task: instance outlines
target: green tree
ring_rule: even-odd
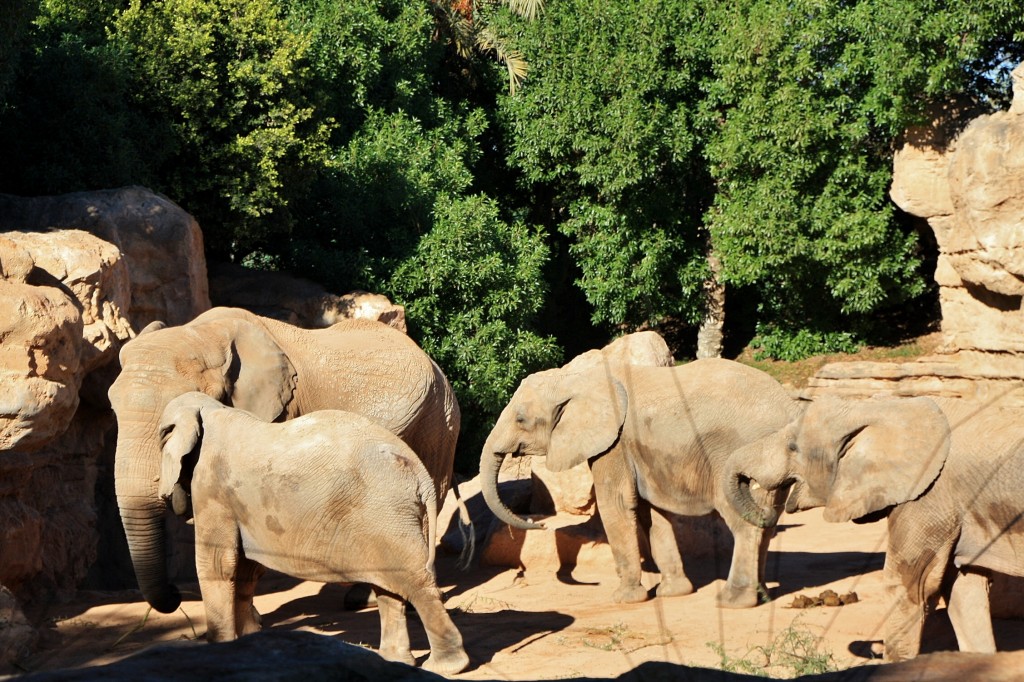
[[[278,3],[273,0],[134,0],[114,20],[112,43],[131,67],[138,107],[173,130],[173,153],[160,170],[161,188],[195,213],[209,236],[210,248],[220,257],[238,256],[288,234],[292,219],[288,209],[290,196],[300,193],[325,156],[329,123],[317,118],[304,90],[308,68],[304,61],[309,49],[309,36],[292,31]]]
[[[709,20],[719,27],[709,51],[713,67],[706,81],[703,108],[705,152],[716,187],[714,204],[704,218],[723,261],[723,279],[758,293],[760,342],[772,355],[794,357],[823,350],[847,350],[878,330],[872,323],[880,313],[906,303],[926,290],[916,235],[902,227],[887,194],[891,179],[892,154],[904,129],[922,120],[930,104],[963,94],[998,105],[1006,83],[992,77],[1010,55],[1022,56],[1020,40],[1024,16],[997,2],[935,4],[919,0],[864,0],[857,2],[754,0],[738,4],[705,3]]]
[[[700,216],[710,197],[710,184],[702,166],[694,116],[705,59],[702,55],[703,27],[696,4],[688,1],[634,0],[594,4],[577,0],[563,0],[550,4],[539,22],[498,27],[503,34],[512,34],[535,70],[520,95],[501,97],[498,110],[509,165],[521,173],[524,194],[547,202],[531,210],[570,240],[570,252],[582,271],[578,281],[593,309],[593,321],[611,329],[657,323],[671,316],[695,323],[702,311],[702,285],[707,273]]]
[[[39,2],[16,2],[13,15],[4,13],[4,20],[21,27],[18,39],[5,44],[6,69],[0,69],[0,80],[7,79],[7,93],[0,115],[0,145],[5,151],[5,163],[0,165],[0,187],[7,192],[26,194],[60,193],[96,187],[110,187],[133,183],[151,183],[155,176],[149,171],[160,163],[169,147],[163,123],[148,117],[133,107],[132,88],[123,62],[106,42],[106,33],[118,3],[106,0],[43,0]]]
[[[423,347],[446,370],[461,404],[463,424],[458,457],[461,468],[472,470],[478,462],[481,446],[497,414],[502,410],[523,375],[558,364],[562,353],[552,338],[534,332],[535,319],[546,299],[547,290],[541,274],[549,253],[542,234],[519,223],[509,224],[501,220],[496,202],[482,195],[473,195],[452,199],[440,198],[436,206],[434,228],[420,239],[413,254],[396,269],[391,284],[395,299],[404,304],[415,335],[423,339]]]

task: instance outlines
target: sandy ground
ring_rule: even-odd
[[[609,602],[616,580],[611,562],[591,562],[561,576],[551,572],[481,567],[464,573],[455,569],[453,557],[439,557],[438,577],[448,596],[447,604],[474,664],[458,678],[472,680],[525,680],[616,676],[645,661],[664,661],[718,668],[726,660],[764,666],[767,652],[780,661],[786,636],[808,639],[813,653],[829,655],[836,668],[874,664],[870,646],[879,640],[888,606],[881,580],[886,531],[884,522],[863,525],[823,523],[819,510],[784,516],[769,555],[768,578],[773,600],[750,610],[716,609],[713,600],[727,572],[728,557],[686,565],[697,591],[692,595],[621,606]],[[195,586],[176,614],[149,613],[137,593],[82,593],[79,599],[56,610],[43,650],[24,663],[27,670],[50,670],[108,663],[161,642],[201,637],[206,629],[202,605]],[[342,610],[343,586],[300,582],[276,574],[263,579],[255,604],[264,616],[264,627],[311,630],[374,648],[378,644],[379,622],[375,608],[354,612]],[[815,596],[828,588],[842,594],[857,592],[859,602],[839,607],[790,608],[795,595]],[[926,652],[956,648],[951,629],[940,608],[926,627]],[[996,620],[997,644],[1001,650],[1024,649],[1024,621]],[[410,620],[414,652],[422,659],[427,653],[423,630],[414,618]],[[770,671],[781,678],[793,668],[784,664]],[[656,586],[658,574],[646,574],[645,585]]]

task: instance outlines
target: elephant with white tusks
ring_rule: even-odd
[[[176,513],[184,513],[189,495],[196,528],[196,566],[207,619],[207,639],[212,642],[227,641],[259,630],[252,605],[257,579],[267,567],[304,580],[324,582],[365,582],[377,588],[381,628],[380,654],[385,658],[413,665],[405,613],[405,600],[411,601],[424,625],[432,652],[423,667],[447,675],[462,671],[469,664],[461,636],[444,607],[434,574],[437,504],[434,482],[414,452],[401,439],[368,418],[340,410],[317,411],[280,424],[265,422],[244,411],[226,407],[203,393],[191,392],[171,400],[162,414],[160,429],[163,456],[159,484],[160,498],[170,500]]]
[[[924,618],[941,591],[945,591],[949,615],[961,651],[995,652],[988,592],[990,570],[1024,577],[1024,497],[1024,427],[1019,412],[1006,412],[990,405],[950,399],[904,398],[854,400],[825,397],[813,400],[791,424],[740,452],[726,476],[735,508],[755,526],[773,518],[747,493],[755,482],[768,489],[793,486],[785,508],[791,512],[823,506],[826,521],[871,520],[887,516],[889,537],[884,570],[893,603],[884,631],[885,659],[896,662],[919,654]]]
[[[489,506],[502,521],[519,528],[534,528],[538,525],[519,517],[503,504],[497,493],[497,474],[505,456],[544,455],[548,469],[560,472],[588,460],[594,477],[597,506],[614,558],[620,584],[613,594],[614,602],[640,602],[649,597],[641,582],[638,511],[651,510],[650,547],[662,578],[657,590],[658,597],[689,594],[694,588],[685,574],[670,515],[705,515],[718,510],[736,539],[728,581],[718,597],[720,607],[753,607],[764,593],[765,558],[771,533],[764,528],[750,526],[729,504],[721,484],[729,456],[742,446],[782,427],[794,416],[794,403],[785,389],[766,373],[730,360],[704,359],[673,367],[646,367],[609,363],[578,369],[567,367],[537,373],[525,378],[499,417],[485,443],[481,459],[482,492]],[[780,514],[784,491],[759,499]]]
[[[369,417],[406,442],[418,455],[434,482],[437,499],[443,499],[450,486],[461,413],[450,385],[438,366],[406,335],[383,324],[366,320],[347,320],[325,329],[309,330],[233,308],[213,308],[183,326],[166,327],[154,322],[120,350],[121,372],[108,392],[118,425],[115,461],[115,490],[135,572],[144,597],[158,612],[173,613],[180,603],[180,591],[169,581],[163,517],[166,507],[156,492],[161,459],[158,423],[165,406],[178,395],[200,391],[227,405],[247,410],[265,421],[283,421],[320,409],[342,409]]]

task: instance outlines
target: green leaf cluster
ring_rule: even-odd
[[[358,288],[378,291],[405,305],[412,334],[439,362],[457,389],[468,429],[460,447],[464,463],[522,376],[563,360],[563,353],[602,345],[616,333],[641,328],[684,330],[671,339],[678,358],[692,351],[687,335],[705,314],[710,255],[717,257],[727,290],[726,332],[772,356],[790,359],[823,350],[848,350],[923,310],[932,295],[924,243],[888,198],[892,156],[908,126],[928,122],[938,106],[966,100],[978,113],[1007,105],[1010,69],[1024,58],[1024,16],[1012,3],[920,0],[606,0],[170,0],[11,0],[0,21],[0,191],[31,195],[142,183],[182,204],[203,226],[209,258],[295,272],[340,293]]]

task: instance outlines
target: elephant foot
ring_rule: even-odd
[[[646,601],[649,599],[648,591],[641,585],[635,583],[630,585],[620,585],[612,595],[613,602],[618,603],[638,603]]]
[[[248,618],[243,618],[238,628],[238,635],[242,636],[255,633],[261,631],[262,627],[262,617],[254,605],[250,605],[248,611]]]
[[[410,666],[415,666],[415,659],[409,649],[397,647],[381,647],[378,652],[380,656],[386,660],[406,664]]]
[[[717,605],[721,608],[750,608],[758,605],[759,601],[759,590],[753,587],[747,587],[739,588],[732,586],[727,583],[718,595],[716,599]]]
[[[691,581],[684,576],[676,577],[664,577],[656,590],[657,597],[669,597],[689,595],[695,591]]]
[[[443,675],[450,675],[459,673],[463,671],[469,666],[470,660],[468,656],[464,650],[459,649],[454,651],[442,654],[436,653],[432,651],[430,655],[424,663],[423,668],[431,672]]]

